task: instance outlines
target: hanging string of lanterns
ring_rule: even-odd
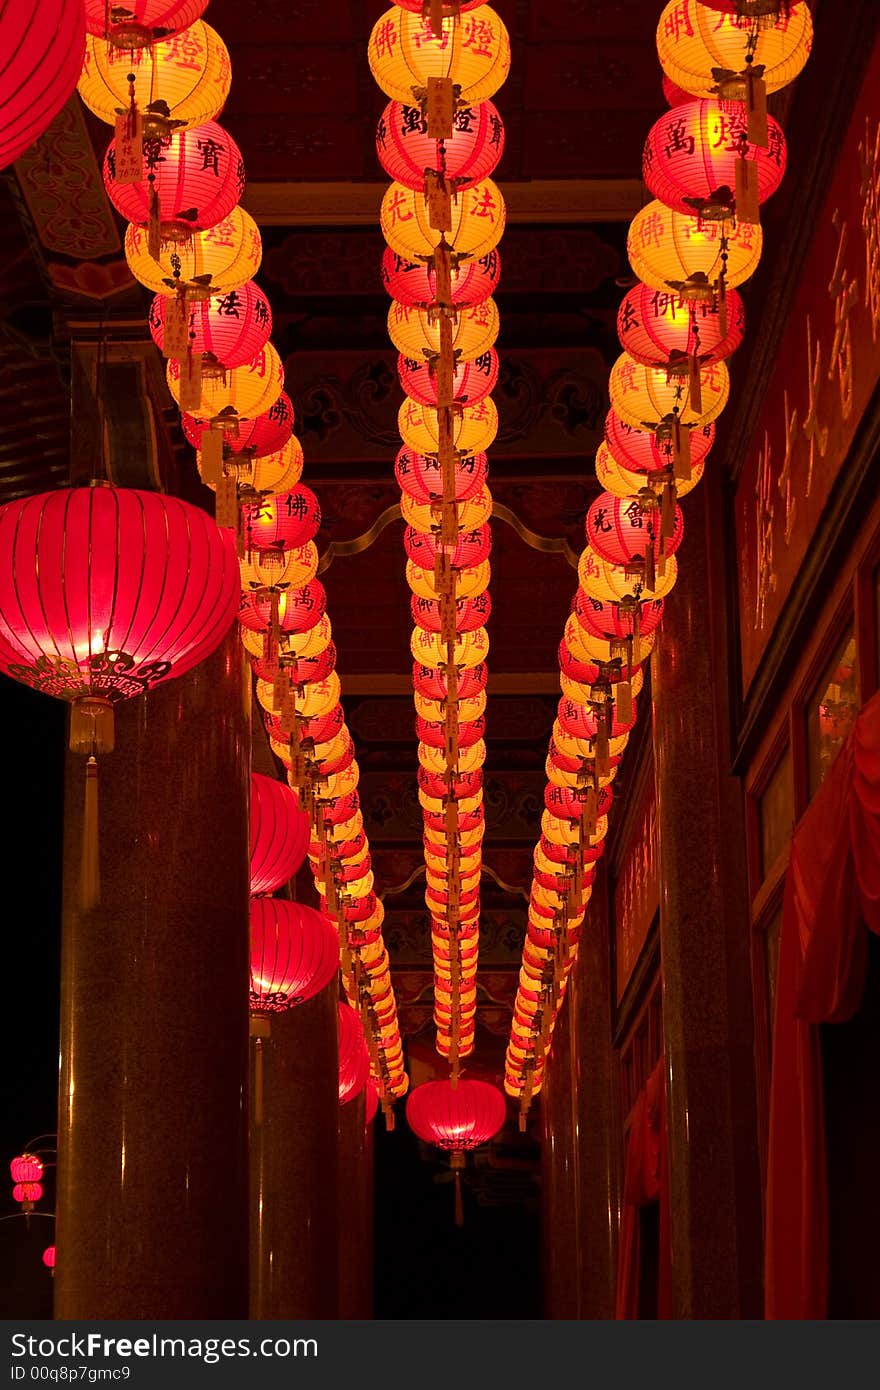
[[[766,96],[795,78],[809,55],[813,29],[804,0],[672,0],[660,16],[657,39],[670,111],[653,125],[646,140],[642,176],[654,198],[632,220],[627,241],[630,264],[639,282],[621,302],[616,326],[623,351],[610,373],[611,406],[595,462],[602,491],[587,510],[585,547],[578,564],[579,585],[559,650],[561,696],[549,746],[540,841],[536,844],[526,935],[505,1064],[505,1091],[519,1101],[521,1129],[541,1087],[553,1028],[564,998],[596,867],[604,848],[614,778],[635,719],[643,671],[678,573],[675,555],[684,533],[680,501],[700,480],[730,388],[725,361],[742,342],[745,328],[744,304],[735,289],[753,274],[763,249],[758,208],[782,180],[786,155],[784,135],[766,109]]]
[[[367,56],[376,83],[390,99],[379,120],[376,137],[378,159],[391,180],[381,204],[380,226],[388,248],[382,262],[383,280],[392,300],[388,318],[389,337],[399,352],[398,373],[406,397],[398,415],[403,445],[394,464],[405,521],[406,578],[411,590],[413,679],[418,745],[418,796],[423,811],[427,907],[431,917],[437,1050],[449,1062],[452,1087],[457,1086],[461,1062],[474,1048],[483,827],[484,723],[492,509],[485,452],[497,432],[497,413],[490,394],[498,377],[498,310],[491,296],[500,278],[497,248],[505,223],[505,203],[492,177],[504,150],[504,124],[491,98],[507,76],[510,59],[509,38],[501,19],[483,0],[394,5],[374,23]]]
[[[296,1002],[329,981],[341,960],[343,987],[362,1030],[377,1095],[391,1124],[391,1104],[408,1089],[394,995],[357,792],[359,771],[342,710],[326,593],[317,576],[320,509],[313,493],[301,483],[303,458],[279,355],[270,342],[272,323],[268,300],[253,280],[262,260],[259,228],[239,204],[245,177],[241,153],[217,120],[231,85],[229,55],[219,36],[201,19],[207,0],[131,0],[127,11],[107,10],[102,0],[87,0],[89,40],[79,85],[83,100],[116,131],[103,163],[108,195],[129,222],[124,250],[133,276],[155,295],[149,314],[150,333],[166,358],[168,387],[181,410],[184,434],[195,448],[199,475],[216,497],[214,534],[238,560],[240,634],[256,678],[256,691],[273,749],[288,771],[289,788],[255,776],[252,821],[252,892],[263,895],[288,880],[307,851],[323,906],[318,913],[281,900],[253,897],[251,1006],[264,1034],[267,1014]],[[327,950],[328,932],[335,943],[331,975]]]

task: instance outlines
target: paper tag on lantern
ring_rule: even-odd
[[[295,693],[288,683],[280,708],[279,721],[282,732],[290,734],[297,730],[296,703]]]
[[[689,359],[689,402],[691,410],[698,415],[703,413],[701,367],[697,356],[694,352]]]
[[[449,320],[445,318],[441,321],[441,351],[434,364],[438,408],[443,409],[452,405],[454,398],[454,363],[451,345],[448,351],[443,351],[443,325],[449,325]]]
[[[747,92],[747,139],[754,145],[767,148],[769,144],[769,134],[766,84],[763,77],[749,71],[746,78]]]
[[[726,338],[728,333],[727,299],[726,290],[726,278],[723,268],[717,282],[718,329],[721,339]]]
[[[671,481],[664,485],[661,497],[660,526],[660,534],[663,539],[670,538],[674,535],[675,525],[676,490],[675,483]]]
[[[433,257],[436,285],[436,299],[437,303],[450,309],[452,305],[451,267],[452,250],[444,239],[435,249]]]
[[[202,389],[201,370],[202,358],[201,353],[194,353],[188,350],[180,360],[180,398],[179,402],[181,411],[197,414],[201,408],[202,400]]]
[[[219,486],[222,477],[223,455],[223,430],[210,427],[202,432],[200,443],[201,469],[201,476],[207,486]]]
[[[632,693],[630,681],[625,681],[617,684],[615,688],[617,715],[621,724],[626,724],[632,721]]]
[[[132,120],[130,111],[117,115],[115,123],[115,182],[117,186],[139,184],[143,178],[142,116],[139,110],[135,109]]]
[[[453,138],[454,94],[452,77],[443,77],[429,76],[427,80],[427,135],[429,139],[444,140]]]
[[[147,237],[148,253],[154,260],[158,261],[161,253],[161,221],[160,200],[154,181],[149,182]]]
[[[435,230],[446,232],[452,230],[452,202],[451,189],[442,174],[435,170],[425,170],[424,194],[427,208],[429,226]]]
[[[281,709],[290,692],[290,684],[287,669],[279,664],[274,674],[273,683],[272,702],[273,708]]]
[[[657,576],[661,581],[665,579],[666,573],[666,564],[667,558],[666,543],[665,539],[661,539],[659,554],[657,559],[656,572]]]
[[[757,162],[749,158],[737,157],[735,164],[735,183],[736,215],[737,221],[757,225],[760,221]]]
[[[236,482],[234,478],[221,477],[215,487],[215,518],[217,526],[226,529],[238,529],[239,513]]]
[[[645,587],[649,592],[653,592],[656,588],[655,556],[654,541],[653,536],[650,535],[646,543],[645,556],[645,574],[644,579]]]
[[[182,360],[189,347],[188,324],[189,313],[185,295],[175,294],[165,300],[165,318],[163,340],[163,354],[166,358]]]
[[[680,425],[677,418],[673,428],[673,475],[677,480],[686,481],[691,481],[691,461],[690,430]]]
[[[597,798],[595,789],[592,785],[588,790],[584,803],[583,814],[583,830],[584,836],[588,841],[595,835],[597,827]],[[605,761],[608,762],[607,735],[604,740],[605,752]],[[596,761],[597,771],[600,771],[598,747],[598,736],[597,739],[597,756]]]

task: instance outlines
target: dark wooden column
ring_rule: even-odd
[[[541,1156],[544,1313],[545,1318],[567,1320],[578,1318],[579,1222],[575,1118],[576,1106],[572,1059],[573,1052],[571,1003],[568,993],[555,1028],[540,1097],[542,1136]]]
[[[84,760],[68,754],[66,784],[57,1222],[56,1317],[70,1319],[239,1318],[247,1315],[247,1156],[246,1147],[250,721],[250,689],[236,627],[216,652],[195,670],[116,710],[116,750],[100,762],[101,905],[87,914],[79,912],[78,882],[83,811]]]
[[[761,1221],[742,795],[740,784],[730,773],[726,620],[720,481],[710,467],[701,486],[686,501],[686,533],[679,555],[679,579],[669,598],[652,664],[655,767],[658,805],[664,1029],[666,1053],[670,1167],[673,1304],[676,1318],[738,1318],[761,1316],[760,1259]]]
[[[358,1097],[338,1108],[339,1170],[339,1317],[343,1319],[370,1319],[373,1315],[374,1232],[373,1227],[373,1126],[366,1124],[366,1093],[362,1092]]]

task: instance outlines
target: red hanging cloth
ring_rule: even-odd
[[[880,698],[878,694],[863,708],[827,776],[794,833],[785,888],[775,1008],[771,1087],[765,1247],[765,1316],[769,1319],[820,1319],[826,1316],[828,1291],[828,1194],[819,1024],[844,1021],[856,1014],[864,991],[867,963],[867,928],[880,934]]]

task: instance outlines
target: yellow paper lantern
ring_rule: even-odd
[[[489,585],[491,574],[490,561],[486,560],[477,565],[466,569],[453,571],[454,586],[454,595],[456,599],[476,596],[484,592]],[[420,597],[434,599],[438,597],[433,570],[422,568],[409,559],[406,566],[406,580],[411,591]]]
[[[417,746],[419,764],[430,772],[443,775],[447,769],[445,750],[420,742]],[[457,764],[458,770],[463,773],[472,771],[484,764],[486,757],[486,743],[481,739],[466,749],[459,749]]]
[[[238,484],[240,496],[244,498],[252,494],[277,494],[290,491],[301,479],[304,463],[303,449],[296,435],[292,435],[282,449],[259,458],[241,454],[235,455],[224,461],[224,473],[235,478]],[[196,451],[196,464],[202,477],[202,460],[200,451]],[[216,484],[210,482],[206,485],[216,491]]]
[[[486,659],[489,647],[489,638],[485,627],[479,627],[471,632],[456,635],[453,658],[455,666],[467,669],[479,664]],[[439,633],[430,632],[414,626],[411,638],[410,647],[413,657],[422,665],[433,667],[445,666],[447,654],[446,644]]]
[[[315,625],[305,632],[282,632],[280,636],[279,651],[282,657],[288,655],[300,658],[317,656],[324,651],[332,639],[332,629],[329,617],[325,613]],[[242,642],[246,650],[255,657],[262,659],[264,653],[265,635],[262,631],[253,631],[241,625],[240,632]]]
[[[468,105],[491,98],[505,80],[510,66],[510,43],[506,27],[497,13],[486,4],[476,12],[442,19],[440,36],[434,36],[430,17],[393,7],[379,18],[372,29],[368,46],[368,62],[375,82],[388,97],[411,105],[420,100],[430,78],[450,78],[460,89],[461,100]]]
[[[553,741],[560,753],[568,757],[592,760],[595,755],[595,747],[592,740],[582,739],[574,735],[569,734],[562,726],[557,719],[554,723],[553,730]],[[627,745],[629,737],[628,732],[609,739],[609,757],[617,757],[622,755]]]
[[[304,718],[313,718],[327,713],[338,703],[340,694],[340,683],[338,674],[334,671],[321,681],[311,681],[304,685],[291,687],[291,693],[294,699],[297,714]],[[261,707],[271,714],[281,715],[281,704],[276,702],[273,682],[264,680],[256,680],[256,696]]]
[[[199,420],[214,420],[223,412],[235,412],[240,419],[252,419],[268,411],[280,395],[284,385],[284,372],[279,355],[271,342],[267,342],[253,360],[244,366],[228,369],[217,375],[203,375],[201,379],[201,396],[199,404],[189,406],[189,413]],[[166,369],[166,377],[170,392],[179,406],[181,395],[181,361],[169,359]]]
[[[637,495],[639,491],[649,485],[650,475],[633,472],[624,468],[617,463],[604,441],[598,448],[595,458],[595,472],[601,488],[615,496],[626,498]],[[705,459],[691,465],[691,475],[689,479],[676,479],[676,492],[679,499],[692,491],[701,480],[705,469]],[[661,476],[665,470],[661,470]]]
[[[725,279],[727,287],[737,287],[754,273],[760,259],[763,239],[760,226],[742,221],[735,224],[707,221],[671,210],[658,200],[653,200],[640,210],[631,223],[627,239],[627,255],[634,274],[649,287],[661,291],[673,288],[686,297],[709,297],[724,266],[722,239],[728,241]]]
[[[575,845],[577,841],[577,829],[572,822],[554,816],[547,809],[542,814],[541,829],[546,838],[552,843],[560,845]],[[607,816],[602,816],[597,819],[595,832],[589,839],[589,846],[596,847],[607,837]]]
[[[135,76],[134,94],[137,106],[143,117],[145,133],[161,135],[167,127],[166,118],[177,128],[188,128],[215,118],[225,105],[231,82],[231,68],[228,50],[215,29],[201,21],[197,21],[186,29],[144,48],[119,49],[101,38],[87,34],[83,69],[77,88],[84,103],[99,119],[113,126],[120,109],[128,110],[130,102],[129,73]],[[167,108],[167,118],[161,108],[158,123],[147,108],[160,102]]]
[[[456,701],[459,721],[468,723],[478,718],[485,712],[487,701],[486,691],[483,690],[474,695]],[[423,718],[432,722],[442,722],[445,717],[445,706],[441,706],[441,702],[432,700],[415,691],[414,696],[415,711]]]
[[[411,359],[421,360],[426,356],[437,356],[440,349],[440,325],[431,321],[429,313],[426,309],[405,305],[393,300],[387,318],[389,336],[398,350]],[[491,297],[476,305],[463,307],[458,312],[457,320],[452,333],[452,346],[461,361],[474,360],[492,347],[497,338],[500,322],[498,308]]]
[[[698,412],[692,406],[688,376],[670,376],[664,368],[647,367],[637,362],[626,353],[621,353],[612,367],[609,382],[609,393],[613,410],[627,423],[638,429],[653,429],[675,411],[681,424],[690,427],[706,424],[719,416],[729,397],[729,374],[724,362],[706,364],[700,372],[702,395],[701,408]]]
[[[240,288],[257,273],[263,256],[260,234],[254,219],[239,205],[226,219],[205,231],[196,233],[185,243],[169,244],[162,247],[158,261],[149,255],[146,229],[129,223],[125,237],[125,255],[130,270],[136,280],[154,293],[173,295],[177,284],[187,287],[190,298],[221,294]],[[175,275],[175,259],[179,261],[179,275]]]
[[[457,521],[459,530],[470,531],[475,530],[489,520],[492,514],[493,501],[488,487],[484,484],[475,496],[457,504]],[[420,505],[407,493],[401,493],[401,510],[404,520],[417,530],[426,534],[440,529],[441,515],[438,510],[434,510],[430,504]]]
[[[282,587],[296,589],[302,588],[316,576],[319,562],[319,556],[315,543],[310,541],[295,549],[281,552],[261,552],[253,551],[240,558],[241,585],[243,591],[278,588]],[[260,638],[264,634],[256,633]]]
[[[453,418],[453,444],[462,455],[485,451],[494,441],[498,427],[497,409],[490,396],[476,404],[467,406]],[[436,454],[439,446],[439,430],[438,413],[435,408],[406,399],[400,408],[398,416],[398,427],[403,442],[410,448],[424,454]]]
[[[591,701],[591,692],[593,688],[588,684],[576,681],[560,672],[560,684],[563,695],[578,705],[588,705]],[[638,695],[643,687],[644,678],[643,669],[640,668],[634,672],[630,683],[632,696]],[[616,685],[612,685],[612,691],[616,699]]]
[[[503,233],[506,219],[505,202],[498,186],[492,179],[487,179],[459,192],[452,205],[452,229],[441,232],[430,225],[425,195],[397,182],[391,182],[383,198],[380,209],[380,228],[385,241],[398,256],[411,263],[430,256],[443,239],[460,256],[477,260],[485,256],[496,247]]]
[[[603,601],[619,601],[635,593],[633,578],[627,576],[625,568],[607,561],[595,553],[588,545],[581,554],[578,565],[579,584],[590,596]],[[678,568],[676,557],[670,556],[666,558],[665,575],[656,577],[655,587],[650,593],[651,600],[663,598],[670,592],[676,581]]]
[[[804,67],[812,46],[813,27],[809,9],[805,3],[793,3],[776,17],[769,16],[760,25],[748,17],[707,8],[697,0],[671,0],[661,14],[657,30],[658,57],[665,74],[675,85],[692,95],[710,98],[718,93],[718,69],[734,74],[742,74],[749,65],[763,68],[763,80],[768,93],[778,90],[794,80]],[[745,82],[732,86],[728,83],[722,93],[726,99],[745,100]]]

